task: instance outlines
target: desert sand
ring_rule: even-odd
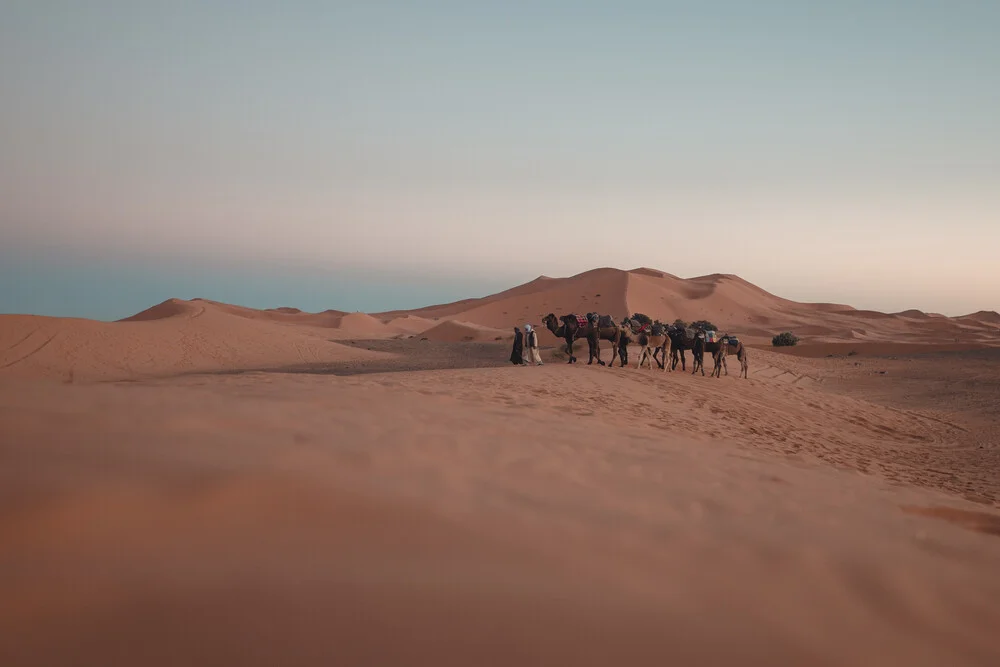
[[[1000,320],[990,311],[952,318],[912,311],[889,314],[783,300],[731,275],[684,280],[659,271],[601,269],[565,279],[543,277],[498,295],[404,312],[362,313],[257,310],[202,300],[170,300],[119,323],[0,315],[0,563],[5,593],[0,604],[0,665],[370,665],[606,665],[610,664],[997,665],[1000,658]],[[750,343],[750,378],[722,377],[568,364],[546,331],[543,368],[509,365],[510,329],[553,311],[711,320]],[[769,349],[771,334],[794,330],[804,342],[790,351]]]

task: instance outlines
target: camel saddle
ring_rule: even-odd
[[[589,325],[588,321],[586,317],[581,315],[574,315],[579,327],[585,330]]]
[[[654,336],[660,336],[664,335],[666,328],[664,324],[654,323],[651,328],[651,334]]]
[[[606,315],[601,315],[598,319],[598,327],[603,328],[615,327],[614,319],[610,316]]]

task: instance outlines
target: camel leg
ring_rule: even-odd
[[[592,361],[588,362],[588,366],[595,358],[600,366],[604,366],[605,364],[600,357],[600,342],[599,340],[596,342],[588,341],[589,350]]]
[[[566,339],[566,351],[569,359],[567,363],[571,364],[576,362],[576,359],[573,354],[573,339],[568,337]]]

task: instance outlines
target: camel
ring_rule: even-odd
[[[700,329],[686,328],[672,325],[667,329],[672,343],[671,364],[672,369],[675,369],[679,361],[682,367],[682,371],[686,370],[686,364],[685,351],[690,350],[694,354],[694,346],[699,333],[705,333]],[[714,355],[718,348],[718,342],[706,343],[704,345],[703,351]]]
[[[645,330],[641,330],[638,334],[638,344],[640,347],[638,358],[637,369],[641,369],[643,362],[648,360],[648,366],[651,372],[653,368],[654,353],[650,348],[650,337]]]
[[[720,376],[720,371],[724,369],[728,376],[728,370],[726,362],[726,357],[730,354],[735,354],[740,362],[740,376],[748,380],[748,351],[742,342],[736,339],[728,334],[724,334],[720,340],[721,344],[718,351],[713,355],[714,365],[712,375],[718,379]]]
[[[574,315],[555,316],[553,312],[542,318],[542,322],[556,337],[563,338],[566,343],[566,349],[569,359],[567,363],[575,363],[577,360],[573,353],[573,342],[579,338],[585,338],[588,343],[590,357],[587,364],[593,363],[595,342],[591,327],[581,327]]]
[[[647,340],[647,345],[643,346],[639,356],[639,363],[641,364],[647,352],[647,347],[652,349],[651,359],[656,360],[659,367],[666,372],[669,366],[668,359],[671,353],[671,340],[665,327],[657,322],[653,325],[644,323],[637,319],[631,318],[626,318],[623,323],[634,335],[646,334]],[[657,354],[662,352],[662,358],[657,360]],[[654,334],[657,329],[659,333]],[[643,345],[640,339],[640,345]]]
[[[592,364],[595,358],[600,366],[607,365],[601,360],[600,341],[605,340],[612,342],[612,365],[619,352],[621,332],[620,328],[616,326],[599,326],[600,318],[594,314],[588,314],[588,322],[586,326],[581,326],[575,315],[566,315],[558,317],[551,313],[541,319],[546,327],[556,336],[564,339],[566,343],[566,351],[569,356],[569,363],[576,363],[576,358],[573,353],[573,344],[576,339],[585,338],[588,343],[589,358],[588,365]]]
[[[686,371],[686,367],[685,350],[691,350],[694,343],[694,336],[689,338],[684,327],[671,325],[668,329],[668,336],[670,337],[672,349],[670,360],[672,370],[676,369],[679,360],[682,367],[682,371]]]
[[[704,332],[699,330],[696,334],[691,348],[693,359],[693,369],[692,374],[696,374],[699,369],[701,370],[703,377],[705,374],[703,364],[705,349],[706,345]]]
[[[682,370],[686,370],[684,350],[690,350],[694,358],[692,375],[701,369],[704,376],[703,362],[705,352],[709,353],[714,358],[721,346],[721,341],[706,342],[705,330],[700,328],[687,329],[671,325],[668,330],[672,345],[671,366],[675,369],[679,360],[682,366]],[[688,337],[689,330],[694,332],[693,337]]]
[[[604,365],[600,358],[600,341],[606,340],[612,343],[612,358],[608,368],[613,367],[614,362],[616,357],[620,359],[620,364],[623,368],[627,362],[627,345],[630,341],[621,327],[614,324],[613,318],[608,317],[604,324],[597,327],[596,355],[599,363]],[[596,320],[600,323],[600,316]],[[610,325],[607,324],[607,320],[610,320]]]
[[[613,345],[613,355],[609,367],[613,367],[616,354],[620,362],[620,367],[623,368],[628,365],[628,345],[633,342],[630,336],[631,330],[627,328],[624,324],[614,327],[617,329],[616,340],[612,341]],[[610,340],[612,339],[604,336],[607,327],[603,327],[601,339]]]

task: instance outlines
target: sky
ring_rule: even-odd
[[[201,297],[251,306],[378,311],[483,296],[544,275],[567,276],[597,267],[653,267],[684,277],[731,272],[783,297],[892,311],[914,308],[953,315],[1000,307],[1000,65],[1000,3],[991,0],[677,1],[288,1],[0,0],[0,311],[118,319],[170,297]]]

